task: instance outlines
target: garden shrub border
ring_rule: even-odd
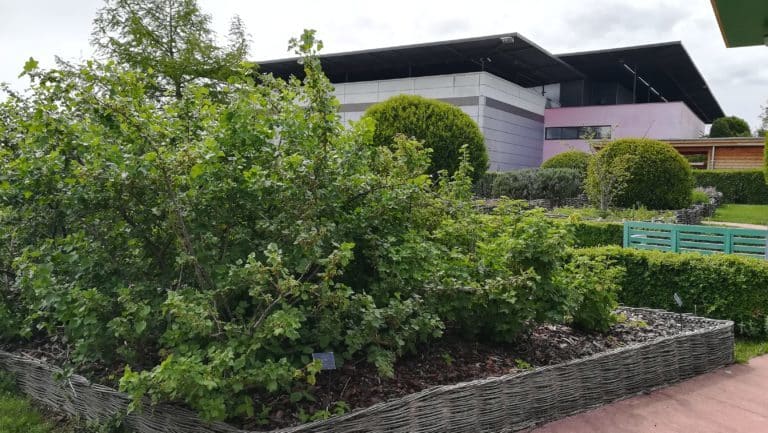
[[[723,193],[723,203],[746,204],[768,204],[768,184],[766,184],[766,174],[760,169],[748,169],[744,170],[693,170],[696,186],[703,187],[715,187],[719,192]]]
[[[576,250],[574,254],[606,259],[626,270],[620,282],[619,301],[624,304],[640,307],[672,309],[676,307],[673,297],[676,292],[682,298],[685,311],[719,319],[735,321],[737,334],[759,336],[768,335],[768,261],[735,255],[662,252],[608,246]]]
[[[517,431],[674,383],[731,363],[733,359],[734,326],[732,321],[716,320],[655,310],[647,310],[703,325],[700,329],[608,351],[580,359],[509,375],[429,388],[423,391],[326,420],[272,431],[276,433],[300,433],[381,431],[394,432],[480,432]],[[131,400],[129,396],[107,387],[91,383],[83,377],[74,375],[63,381],[55,380],[62,370],[37,360],[0,350],[0,367],[16,375],[19,389],[35,400],[70,415],[78,415],[86,419],[104,421],[124,412]],[[193,433],[246,433],[224,423],[203,423],[191,411],[166,404],[150,407],[146,401],[143,410],[126,415],[123,423],[138,433],[157,433],[169,431],[181,431]]]

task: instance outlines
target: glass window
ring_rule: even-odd
[[[573,127],[550,127],[545,129],[545,139],[551,140],[596,139],[611,139],[611,126],[575,126]]]
[[[557,127],[552,127],[550,128],[546,128],[545,133],[545,138],[548,140],[557,139],[561,139],[562,135],[561,134],[561,128]]]

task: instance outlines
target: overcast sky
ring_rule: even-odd
[[[203,10],[213,16],[214,30],[225,35],[232,14],[240,14],[252,37],[251,57],[255,60],[287,57],[287,41],[305,28],[315,28],[325,45],[325,53],[495,34],[517,31],[552,53],[610,48],[631,45],[681,40],[687,49],[727,115],[736,115],[747,120],[754,129],[757,125],[760,108],[768,99],[768,46],[725,49],[709,0],[487,0],[358,0],[354,1],[310,0],[199,0]],[[103,0],[0,0],[0,80],[19,86],[24,85],[16,78],[27,58],[34,57],[44,66],[52,66],[54,54],[67,59],[88,58],[92,53],[89,42],[92,19]]]

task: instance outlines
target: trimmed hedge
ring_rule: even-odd
[[[392,146],[394,136],[400,133],[424,142],[425,147],[432,148],[430,174],[446,169],[450,175],[459,167],[462,146],[466,145],[470,164],[473,168],[473,180],[478,181],[488,168],[488,156],[483,136],[476,122],[458,107],[444,102],[415,95],[398,95],[370,106],[365,112],[364,117],[375,119],[374,143],[379,146]]]
[[[541,165],[541,168],[567,168],[580,170],[586,178],[586,176],[588,165],[591,158],[591,154],[582,151],[572,150],[558,154],[547,160]]]
[[[572,224],[575,241],[574,247],[579,248],[583,248],[616,245],[614,246],[623,246],[623,223],[611,222],[580,221]]]
[[[705,187],[715,187],[718,191],[723,193],[723,203],[750,204],[768,204],[768,187],[763,171],[758,169],[752,169],[750,170],[696,170],[693,172],[696,186]]]
[[[605,181],[598,176],[600,164],[612,164],[615,159],[626,157],[633,159],[628,169],[629,177],[625,188],[613,198],[613,206],[629,208],[639,204],[651,209],[680,209],[688,207],[691,203],[691,191],[694,185],[689,162],[669,144],[655,140],[640,138],[626,138],[612,141],[603,147],[591,160],[587,177],[588,193],[592,201],[599,202],[599,185]]]
[[[577,250],[576,254],[607,259],[624,268],[626,272],[622,278],[619,301],[628,306],[658,308],[674,311],[679,310],[672,298],[676,292],[683,299],[683,311],[707,317],[734,320],[737,333],[751,336],[768,335],[768,261],[732,255],[705,255],[694,253],[683,254],[620,248],[612,246]]]

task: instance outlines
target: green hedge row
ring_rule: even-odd
[[[693,170],[696,186],[706,187],[713,186],[719,191],[723,193],[723,199],[725,203],[749,204],[768,204],[768,185],[763,171],[758,169],[752,170]]]
[[[623,224],[615,222],[603,222],[584,221],[573,224],[575,240],[575,247],[583,248],[616,245],[617,246],[623,246]]]
[[[768,262],[734,255],[704,255],[693,253],[684,254],[628,249],[613,246],[578,250],[577,254],[582,254],[591,257],[604,257],[627,270],[622,280],[619,298],[623,304],[636,307],[649,307],[677,311],[673,298],[675,292],[683,299],[683,311],[709,317],[734,320],[736,326],[736,332],[743,335],[755,336],[768,334]]]

